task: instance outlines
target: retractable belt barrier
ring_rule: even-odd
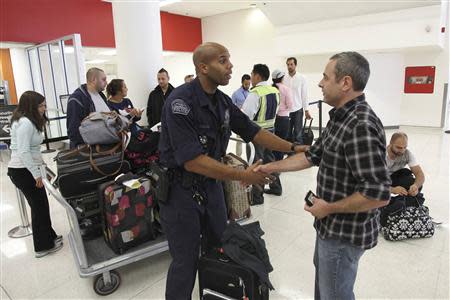
[[[310,102],[309,105],[313,105],[317,104],[317,106],[319,110],[319,137],[321,137],[322,131],[322,106],[323,100],[317,100],[319,101]]]
[[[53,138],[48,138],[46,127],[44,127],[44,136],[45,138],[43,142],[46,146],[46,150],[42,151],[42,153],[50,153],[56,151],[55,149],[51,149],[49,144],[55,142],[66,140],[68,139],[68,136],[65,136]],[[61,116],[63,117],[59,117],[49,118],[49,122],[52,121],[67,119],[67,116]]]

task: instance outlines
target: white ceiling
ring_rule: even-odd
[[[252,8],[251,3],[261,9],[275,26],[307,23],[317,21],[369,14],[419,7],[434,5],[438,5],[442,2],[439,0],[348,0],[341,1],[335,0],[303,0],[291,1],[281,0],[259,1],[219,1],[183,0],[164,5],[161,10],[176,14],[201,18],[234,11]]]
[[[256,2],[254,1],[217,1],[211,0],[207,1],[195,0],[190,0],[174,1],[173,3],[169,0],[167,4],[161,7],[161,10],[171,13],[180,15],[184,15],[199,18],[201,18],[231,12],[233,11],[251,8],[251,4]]]

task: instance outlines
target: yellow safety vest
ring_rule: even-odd
[[[275,127],[274,126],[276,115],[280,101],[280,94],[278,89],[272,86],[261,85],[254,87],[250,92],[255,93],[258,95],[260,103],[259,109],[255,116],[253,120],[261,127],[266,129]]]

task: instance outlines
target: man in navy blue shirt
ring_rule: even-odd
[[[159,147],[161,164],[169,169],[170,179],[168,200],[160,204],[161,222],[168,241],[172,260],[167,276],[166,299],[190,299],[195,280],[199,255],[200,236],[204,228],[209,246],[218,245],[226,224],[227,216],[221,180],[237,180],[246,184],[263,185],[270,182],[272,177],[253,171],[260,161],[245,170],[238,170],[220,162],[226,151],[231,131],[235,132],[246,142],[254,142],[267,148],[284,152],[305,151],[304,146],[298,146],[281,139],[267,131],[262,129],[248,118],[238,107],[234,105],[229,97],[216,88],[220,85],[228,85],[233,68],[228,50],[218,43],[203,43],[194,52],[193,58],[197,76],[194,80],[175,89],[167,100],[163,108],[161,121],[162,129]]]
[[[232,95],[232,101],[238,108],[242,108],[244,102],[249,93],[250,83],[251,85],[251,79],[249,75],[248,74],[244,74],[241,79],[241,87],[235,91]]]

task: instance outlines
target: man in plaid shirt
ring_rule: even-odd
[[[383,125],[379,119],[365,100],[364,90],[370,74],[369,63],[363,56],[355,52],[342,52],[331,57],[326,67],[319,85],[323,92],[324,102],[335,108],[330,111],[330,119],[321,137],[304,153],[300,153],[284,160],[261,166],[257,170],[268,173],[301,170],[315,165],[319,167],[317,178],[317,198],[313,197],[313,205],[310,207],[305,204],[305,210],[311,213],[315,218],[314,226],[317,232],[314,259],[316,269],[315,290],[315,299],[354,299],[353,288],[357,272],[358,262],[364,251],[376,246],[379,227],[379,208],[388,204],[390,197],[390,182],[386,162],[386,143]]]

